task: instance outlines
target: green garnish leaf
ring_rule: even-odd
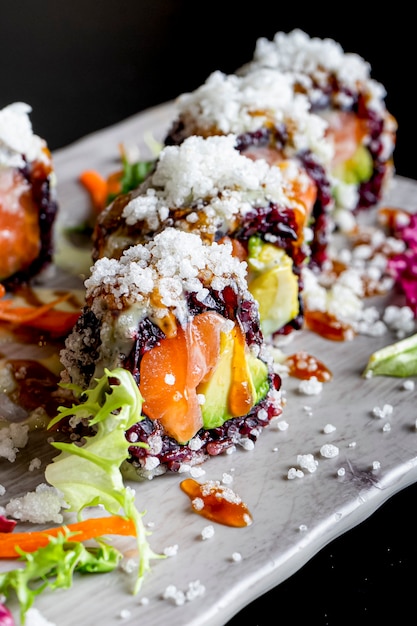
[[[133,490],[125,486],[120,466],[129,456],[128,448],[134,445],[127,440],[125,434],[128,429],[143,418],[141,412],[143,400],[136,383],[130,372],[119,367],[111,371],[106,369],[104,375],[96,381],[96,385],[86,391],[78,390],[81,402],[69,408],[60,406],[58,415],[50,423],[50,428],[64,417],[73,417],[87,420],[96,430],[94,435],[86,437],[84,444],[53,442],[53,446],[62,452],[46,467],[45,476],[47,481],[62,492],[70,511],[75,511],[80,517],[84,507],[102,505],[111,514],[121,514],[132,520],[136,529],[137,546],[140,557],[137,579],[134,592],[138,593],[146,572],[150,570],[150,559],[164,557],[153,552],[147,540],[149,532],[145,529],[142,519],[144,513],[139,513],[135,504],[135,494]],[[142,447],[147,444],[139,443]]]
[[[121,189],[120,193],[125,194],[132,190],[136,189],[145,179],[154,166],[155,162],[154,160],[146,161],[139,161],[131,164],[126,158],[122,158],[122,167]],[[120,194],[110,194],[107,200],[108,205],[112,201]]]
[[[21,561],[25,561],[25,567],[9,571],[5,573],[0,573],[0,590],[7,598],[13,589],[19,601],[21,623],[24,624],[27,611],[33,604],[37,596],[45,590],[67,589],[72,586],[74,572],[85,573],[102,573],[114,570],[123,556],[117,549],[102,542],[97,547],[87,548],[81,543],[71,541],[71,532],[66,533],[60,533],[55,537],[51,536],[48,545],[40,548],[34,552],[21,551]]]
[[[370,357],[367,365],[363,373],[363,377],[368,377],[382,375],[396,377],[408,377],[417,375],[417,333],[404,339],[389,345],[373,353]]]

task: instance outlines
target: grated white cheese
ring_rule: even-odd
[[[227,75],[218,70],[212,73],[203,84],[193,92],[181,94],[177,99],[176,104],[180,119],[192,135],[212,133],[214,128],[217,133],[239,135],[246,132],[253,132],[273,124],[278,128],[285,124],[291,139],[283,147],[283,153],[287,157],[303,150],[310,150],[318,154],[320,159],[329,162],[333,154],[332,144],[325,139],[325,131],[327,124],[323,119],[310,111],[310,103],[305,95],[297,92],[294,88],[294,75],[269,68],[258,68],[256,72],[241,75],[235,74]]]
[[[312,37],[300,29],[295,29],[288,33],[278,31],[270,41],[263,36],[257,40],[252,60],[241,71],[252,71],[264,67],[273,68],[283,72],[289,72],[294,73],[307,90],[313,103],[322,93],[314,86],[324,87],[327,83],[329,74],[334,75],[353,95],[343,94],[344,100],[339,103],[346,108],[353,105],[353,98],[359,87],[368,94],[370,101],[367,105],[379,110],[386,93],[384,86],[371,78],[371,65],[356,53],[345,52],[340,44],[333,39]]]
[[[18,520],[36,523],[54,522],[58,524],[62,524],[63,518],[60,509],[67,508],[66,504],[61,493],[56,489],[46,484],[42,483],[36,487],[35,492],[28,492],[21,497],[14,498],[7,503],[5,507],[6,515]]]
[[[336,445],[332,444],[324,444],[320,449],[320,453],[322,457],[327,458],[334,458],[339,455],[339,449]]]
[[[130,226],[143,220],[152,231],[156,230],[164,224],[169,217],[171,208],[195,209],[196,214],[192,220],[179,220],[177,226],[184,230],[195,230],[194,223],[199,219],[197,214],[204,214],[206,223],[205,229],[213,233],[217,227],[225,232],[230,229],[237,215],[247,213],[252,207],[253,203],[264,204],[271,201],[286,205],[293,204],[285,189],[285,178],[280,168],[270,166],[264,159],[253,160],[241,155],[236,148],[236,136],[232,134],[225,136],[213,136],[209,137],[189,136],[180,146],[167,146],[160,152],[154,173],[146,182],[146,190],[140,188],[123,210],[122,217]]]
[[[297,455],[297,463],[301,469],[306,470],[310,473],[314,473],[317,469],[318,465],[318,461],[315,459],[313,454],[308,453],[306,454],[301,454]]]
[[[2,457],[11,462],[15,461],[19,449],[23,448],[27,445],[29,428],[27,424],[12,423],[0,427],[0,458]]]
[[[317,378],[313,376],[313,377],[307,380],[302,380],[299,384],[298,389],[299,393],[307,395],[319,395],[322,391],[323,387],[323,383],[317,380]]]
[[[215,530],[213,525],[206,525],[201,532],[201,537],[204,541],[213,537],[215,533]]]
[[[30,162],[44,159],[43,149],[46,145],[43,139],[33,133],[29,115],[32,109],[28,104],[20,102],[15,102],[0,110],[0,166],[16,168],[23,168],[26,161]]]

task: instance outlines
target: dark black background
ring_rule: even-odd
[[[298,27],[315,36],[337,39],[346,51],[357,52],[371,64],[373,77],[384,84],[388,93],[386,104],[399,123],[395,161],[397,174],[417,179],[415,82],[416,66],[414,19],[395,4],[387,14],[378,3],[311,4],[304,6],[297,2],[281,3],[276,0],[256,0],[248,4],[214,0],[207,2],[184,0],[111,0],[61,2],[57,0],[0,0],[0,108],[16,100],[28,102],[33,108],[31,117],[34,131],[45,138],[52,149],[63,147],[86,134],[117,122],[144,109],[174,98],[182,92],[195,89],[217,68],[229,74],[251,58],[257,37],[272,38],[277,30],[288,31]],[[417,548],[415,518],[416,486],[411,486],[394,496],[367,520],[327,546],[292,577],[251,604],[229,622],[227,626],[279,624],[297,626],[305,621],[315,626],[339,626],[343,624],[375,624],[380,620],[392,620],[394,624],[413,623],[416,609]]]

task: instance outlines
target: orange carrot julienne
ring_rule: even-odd
[[[73,327],[81,312],[72,312],[53,309],[55,306],[69,298],[70,294],[68,293],[56,299],[49,303],[35,307],[28,306],[14,307],[11,300],[6,300],[0,301],[0,321],[16,324],[26,325],[43,330],[60,334],[67,332]]]
[[[106,206],[108,194],[108,185],[107,180],[96,171],[94,170],[86,170],[78,177],[82,185],[83,185],[90,195],[94,208],[99,212]]]
[[[99,213],[106,207],[112,197],[116,196],[122,192],[122,186],[123,170],[116,171],[110,174],[107,179],[102,176],[96,170],[86,170],[79,175],[79,180],[88,192],[90,196],[94,210]]]
[[[77,533],[70,536],[68,541],[73,542],[81,542],[106,535],[113,535],[136,536],[136,529],[133,521],[116,515],[106,516],[107,517],[92,518],[75,523],[40,531],[18,533],[10,532],[0,532],[0,558],[17,558],[21,556],[17,550],[19,548],[26,552],[33,552],[40,548],[45,547],[49,542],[51,537],[55,537],[66,532]]]

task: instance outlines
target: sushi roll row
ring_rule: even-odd
[[[17,286],[30,280],[37,275],[51,263],[53,252],[53,226],[57,212],[56,183],[51,154],[44,139],[33,133],[29,115],[32,107],[24,103],[16,102],[0,110],[0,282],[11,290]]]
[[[383,107],[383,90],[367,77],[368,68],[358,56],[345,54],[335,42],[311,40],[298,30],[288,36],[292,55],[287,50],[284,61],[266,61],[259,51],[269,43],[258,43],[254,60],[230,76],[216,70],[195,92],[181,94],[176,101],[176,111],[154,164],[139,186],[115,197],[97,217],[92,238],[92,271],[86,282],[86,305],[61,354],[64,380],[85,391],[109,370],[119,366],[131,371],[143,397],[142,414],[126,435],[132,444],[124,472],[131,478],[149,478],[167,471],[181,471],[237,445],[252,447],[263,428],[282,412],[281,381],[274,368],[269,347],[303,327],[303,271],[320,273],[326,262],[328,244],[335,228],[353,224],[341,216],[375,204],[392,174],[392,155],[396,123]],[[311,74],[300,69],[309,59]],[[348,136],[345,142],[341,138],[340,125]],[[344,173],[355,171],[355,179]]]

